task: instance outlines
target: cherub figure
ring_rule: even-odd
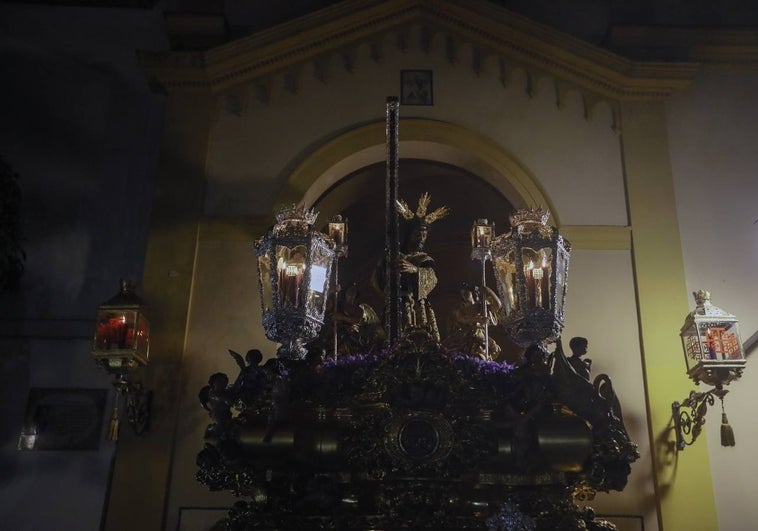
[[[379,317],[370,305],[358,302],[359,292],[356,285],[352,284],[345,290],[341,306],[332,316],[333,321],[337,324],[338,347],[337,351],[340,356],[359,353],[369,353],[381,348],[385,337]]]
[[[589,381],[590,377],[590,368],[592,363],[592,359],[582,359],[582,356],[587,355],[588,345],[588,340],[583,337],[574,337],[570,340],[569,344],[572,354],[567,360],[577,374]]]
[[[209,380],[209,384],[201,389],[199,394],[199,398],[204,408],[209,412],[211,417],[214,422],[220,425],[227,425],[231,420],[231,409],[232,397],[230,392],[227,388],[229,380],[226,374],[220,372],[212,374]]]
[[[481,289],[477,286],[471,286],[467,283],[462,283],[460,292],[461,301],[454,311],[448,327],[448,335],[443,344],[448,351],[465,353],[488,360],[495,358],[499,355],[501,349],[497,343],[485,333],[485,325],[497,325],[497,314],[501,306],[500,300],[490,288],[485,287],[487,300],[487,313],[485,317]]]
[[[236,362],[240,369],[240,373],[231,388],[234,395],[246,404],[250,404],[255,398],[260,388],[260,382],[262,378],[262,373],[259,365],[263,358],[261,351],[257,349],[251,349],[246,354],[244,360],[240,354],[232,350],[228,351]]]

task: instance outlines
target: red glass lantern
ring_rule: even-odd
[[[134,291],[135,286],[122,278],[120,292],[100,306],[97,313],[97,326],[94,337],[92,355],[108,372],[122,374],[127,371],[147,364],[149,356],[149,322],[145,316],[142,300]]]

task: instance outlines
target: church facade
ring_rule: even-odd
[[[709,288],[715,303],[740,317],[744,341],[758,328],[754,274],[758,266],[756,117],[758,78],[755,31],[664,35],[630,31],[616,35],[618,47],[689,50],[687,57],[662,60],[629,59],[557,31],[489,2],[346,1],[204,51],[139,52],[138,60],[152,93],[140,88],[143,101],[154,101],[131,135],[143,141],[123,149],[142,152],[136,188],[93,183],[98,198],[116,197],[115,206],[133,224],[132,265],[151,315],[151,358],[143,381],[154,393],[152,428],[144,437],[131,436],[125,426],[117,446],[76,470],[97,469],[93,509],[102,501],[103,529],[198,529],[222,515],[235,500],[227,493],[211,493],[193,478],[208,419],[196,396],[213,372],[236,373],[235,362],[226,352],[258,348],[269,358],[277,351],[263,332],[253,242],[267,230],[279,205],[299,203],[315,207],[322,225],[334,215],[349,212],[352,262],[344,271],[356,283],[366,282],[382,244],[383,212],[369,209],[384,197],[385,97],[400,97],[400,194],[412,204],[422,190],[460,215],[435,224],[429,235],[430,252],[438,262],[461,263],[440,271],[438,315],[454,284],[467,274],[470,222],[487,217],[504,233],[512,209],[542,206],[552,213],[551,221],[572,244],[564,337],[588,337],[593,373],[609,373],[620,398],[626,426],[640,453],[624,492],[598,495],[591,505],[623,529],[743,529],[758,517],[750,498],[757,466],[750,457],[751,441],[758,435],[749,408],[755,393],[751,368],[731,387],[726,406],[738,440],[734,449],[718,446],[718,412],[712,410],[700,441],[677,453],[670,404],[686,397],[695,384],[687,379],[678,330],[694,303],[688,293]],[[86,381],[35,375],[33,360],[50,360],[54,332],[5,334],[7,348],[28,349],[18,363],[33,376],[14,387],[14,418],[22,417],[25,388],[36,386],[108,386],[107,378],[93,369]],[[40,454],[14,454],[11,429],[4,450],[16,465],[7,492],[27,488],[29,495],[67,484],[42,467]],[[8,309],[27,321],[66,310],[52,302],[38,312],[28,304],[45,297],[24,283]],[[86,323],[68,348],[75,362],[57,375],[87,362]],[[10,501],[3,509],[16,522],[35,522],[28,503]],[[46,247],[32,241],[30,273],[44,256],[61,252],[52,239]],[[105,249],[110,273],[116,269],[120,254]],[[118,237],[91,240],[98,248],[118,245]],[[75,230],[56,235],[78,248]],[[140,108],[139,101],[125,97],[111,104]],[[21,170],[30,155],[14,150]],[[31,479],[20,479],[28,466],[39,467]],[[69,290],[86,291],[86,277]],[[79,296],[79,315],[89,299]],[[107,201],[93,211],[106,215]]]

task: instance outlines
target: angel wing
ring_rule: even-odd
[[[378,316],[375,311],[370,305],[362,302],[359,306],[362,311],[362,324],[380,324],[381,322]]]

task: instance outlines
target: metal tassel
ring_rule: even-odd
[[[721,446],[735,446],[735,437],[734,432],[728,421],[726,413],[722,411],[721,436]]]

